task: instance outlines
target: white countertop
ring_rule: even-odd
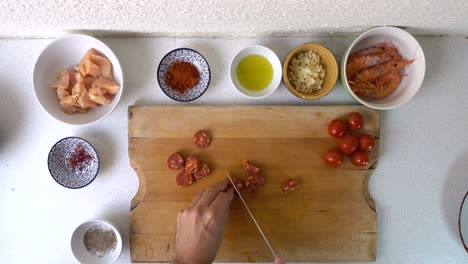
[[[180,47],[194,48],[205,56],[212,68],[212,81],[206,93],[192,104],[203,105],[255,104],[260,105],[323,105],[356,103],[344,91],[339,82],[331,94],[316,103],[295,98],[282,84],[275,93],[265,99],[257,100],[246,99],[233,90],[228,79],[228,68],[230,60],[239,49],[252,44],[266,45],[274,50],[282,61],[292,48],[305,42],[323,42],[340,59],[345,48],[355,37],[312,38],[215,39],[194,39],[154,38],[102,39],[115,52],[121,63],[125,78],[125,89],[120,103],[109,117],[95,125],[80,127],[69,126],[58,122],[43,111],[34,97],[31,80],[35,60],[50,39],[22,40],[0,40],[0,263],[76,263],[70,248],[70,238],[74,228],[87,219],[101,217],[115,222],[124,235],[124,249],[117,263],[130,263],[129,240],[129,216],[130,202],[137,189],[137,176],[129,164],[127,148],[127,106],[137,104],[176,104],[160,91],[156,78],[156,72],[159,61],[170,50]],[[447,264],[468,263],[468,257],[458,237],[457,220],[461,200],[468,189],[468,119],[465,114],[468,109],[468,38],[455,37],[417,37],[423,47],[427,61],[426,78],[418,94],[408,103],[394,110],[381,113],[381,152],[379,164],[370,181],[369,189],[377,205],[378,235],[377,263],[443,263]],[[50,176],[47,166],[47,156],[52,145],[60,139],[68,136],[80,136],[90,141],[100,152],[102,168],[95,181],[83,189],[71,190],[58,185]]]

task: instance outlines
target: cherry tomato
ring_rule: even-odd
[[[324,154],[323,159],[327,164],[333,167],[336,167],[340,166],[343,161],[343,154],[337,149],[330,149]]]
[[[367,134],[362,134],[364,135],[359,136],[359,149],[363,151],[370,151],[375,148],[376,143],[373,137]]]
[[[331,137],[338,138],[342,137],[345,133],[347,128],[345,122],[339,119],[335,119],[331,121],[328,126],[328,133]]]
[[[361,129],[364,125],[364,120],[361,114],[357,112],[352,112],[347,115],[347,123],[350,128],[350,129],[355,130]]]
[[[350,157],[351,162],[356,166],[360,167],[365,166],[369,164],[369,156],[367,152],[366,151],[358,150],[354,152]]]
[[[339,139],[338,144],[339,149],[344,153],[349,155],[350,154],[357,150],[358,146],[359,146],[359,142],[357,137],[353,135],[346,135]]]

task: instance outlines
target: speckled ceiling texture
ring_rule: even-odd
[[[229,0],[225,1],[207,0],[184,0],[180,1],[170,0],[155,1],[147,0],[85,0],[79,1],[65,0],[59,1],[37,0],[2,0],[0,4],[0,37],[50,37],[67,33],[76,32],[102,35],[131,36],[145,35],[150,36],[197,36],[218,37],[286,35],[291,36],[314,34],[346,34],[359,32],[373,26],[392,25],[407,27],[410,32],[417,34],[468,34],[468,1],[464,0],[342,0],[289,0],[285,1],[277,0],[266,1],[244,0]]]

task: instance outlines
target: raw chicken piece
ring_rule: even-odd
[[[74,71],[73,70],[69,70],[68,69],[70,78],[69,85],[67,90],[70,94],[73,87],[74,87],[77,82],[76,76]]]
[[[82,59],[79,66],[80,72],[83,76],[90,75],[96,78],[100,76],[101,74],[101,68],[93,62],[91,58],[93,54],[97,54],[96,50],[92,49],[89,49],[85,54]]]
[[[75,77],[77,81],[78,82],[82,83],[86,88],[90,88],[92,84],[92,83],[97,79],[92,76],[82,76],[80,72],[76,72],[78,73],[75,73]]]
[[[101,89],[96,87],[97,88],[91,88],[89,91],[90,96],[93,101],[99,104],[104,105],[110,104],[110,96],[107,94]]]
[[[61,72],[54,83],[51,86],[57,89],[56,94],[60,101],[60,105],[64,112],[69,114],[78,113],[84,113],[93,107],[110,104],[113,95],[120,91],[120,85],[114,81],[112,63],[105,56],[99,55],[97,51],[89,48],[82,58],[79,64],[75,65],[74,69],[66,69]]]
[[[78,109],[75,105],[77,98],[71,95],[65,97],[60,100],[60,105],[63,111],[68,114],[72,114],[77,112],[78,110]]]
[[[67,90],[61,89],[57,89],[57,95],[60,100],[64,98],[65,97],[70,96],[70,94]]]
[[[112,79],[110,79],[103,77],[99,77],[99,78],[95,80],[92,84],[92,88],[98,88],[102,89],[105,93],[112,95],[117,93],[120,89],[120,88],[119,84]]]
[[[51,87],[59,89],[68,90],[70,86],[70,83],[71,75],[73,75],[71,70],[67,69],[63,70],[57,78],[57,79],[51,86]]]
[[[94,63],[100,67],[102,77],[104,77],[111,80],[114,80],[114,78],[112,70],[112,65],[110,61],[110,60],[105,57],[95,54],[91,54],[91,59]]]
[[[90,96],[87,91],[85,85],[84,87],[83,83],[78,82],[73,88],[72,95],[77,97],[77,100],[75,105],[85,109],[92,107],[96,107],[98,105],[93,101],[91,100]]]

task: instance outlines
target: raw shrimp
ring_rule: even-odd
[[[401,79],[400,73],[397,71],[393,71],[386,74],[376,79],[375,83],[367,82],[362,82],[355,84],[352,88],[353,92],[359,95],[374,98],[381,98],[385,97],[389,95],[396,90],[400,83]]]
[[[356,73],[362,70],[382,64],[390,61],[391,60],[399,61],[402,60],[402,56],[394,46],[388,43],[384,43],[374,47],[368,48],[357,52],[352,55],[348,60],[346,67],[346,73],[348,80],[350,80],[355,77]]]
[[[405,61],[398,61],[392,60],[386,63],[366,69],[363,70],[357,73],[355,77],[349,82],[355,82],[353,83],[362,82],[371,82],[376,79],[386,74],[390,73],[394,71],[399,71],[414,61],[414,58],[413,60]]]

